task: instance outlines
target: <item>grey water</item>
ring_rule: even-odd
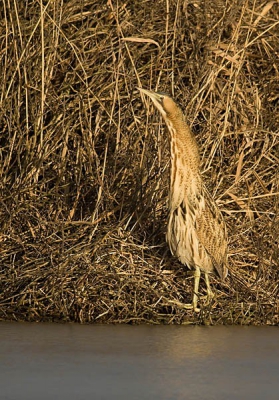
[[[104,400],[117,399],[141,400],[220,399],[228,400],[233,399],[279,399],[279,331],[277,327],[252,327],[224,326],[210,327],[188,326],[148,326],[53,324],[37,323],[0,323],[0,400],[35,400],[65,399],[69,400],[98,399]]]

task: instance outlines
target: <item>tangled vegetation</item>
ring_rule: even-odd
[[[0,175],[1,246],[0,251],[0,320],[71,321],[105,323],[144,323],[278,324],[279,316],[279,61],[279,1],[241,0],[160,0],[151,5],[150,1],[44,0],[4,1],[0,10]],[[165,242],[169,164],[169,145],[167,129],[150,102],[137,91],[138,86],[171,93],[182,106],[199,143],[204,180],[223,212],[229,231],[229,275],[225,282],[212,278],[216,295],[211,305],[202,308],[199,314],[180,307],[192,299],[193,277],[170,253]]]

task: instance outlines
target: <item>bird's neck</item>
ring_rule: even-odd
[[[171,149],[172,165],[178,163],[182,166],[180,168],[189,169],[195,174],[200,174],[200,159],[197,141],[196,140],[188,125],[184,120],[172,121],[171,120],[167,123],[170,135]]]
[[[200,160],[197,142],[190,129],[184,121],[178,125],[180,126],[175,126],[175,124],[168,124],[170,135],[171,168],[170,177],[170,203],[175,208],[180,204],[184,196],[188,194],[189,195],[199,194],[202,186],[202,180],[200,170]]]

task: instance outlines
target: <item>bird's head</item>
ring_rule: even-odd
[[[150,97],[156,107],[165,119],[167,119],[172,115],[178,111],[179,109],[177,105],[173,99],[169,95],[164,93],[156,92],[141,88],[137,88],[140,92],[145,94],[149,97]]]

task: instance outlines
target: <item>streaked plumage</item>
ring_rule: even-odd
[[[207,288],[207,296],[209,300],[213,295],[210,287],[208,273],[216,272],[223,280],[227,274],[227,240],[226,227],[221,212],[203,184],[200,168],[200,160],[197,142],[186,122],[185,117],[182,111],[171,97],[164,93],[160,93],[138,88],[141,92],[149,96],[163,117],[168,127],[170,134],[171,167],[169,201],[169,214],[166,238],[172,254],[191,269],[195,269],[194,295],[191,307],[198,311],[197,306],[200,271],[204,271]]]

